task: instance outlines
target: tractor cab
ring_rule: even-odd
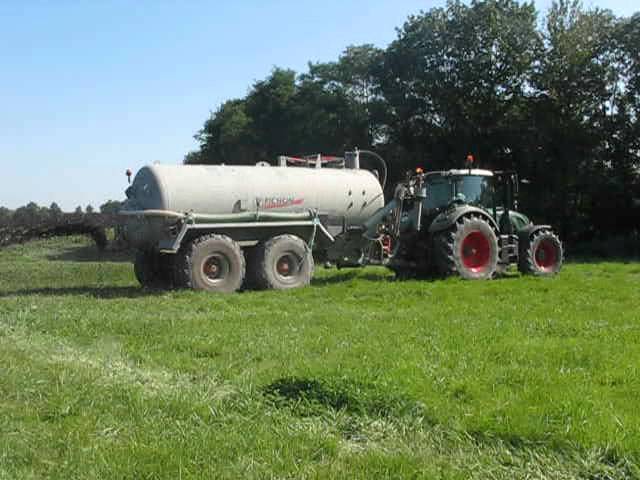
[[[517,231],[526,227],[531,222],[526,216],[516,211],[518,207],[518,178],[515,172],[492,171],[477,169],[463,169],[435,172],[425,174],[422,207],[422,215],[429,215],[437,214],[453,205],[468,205],[480,208],[490,214],[503,231]],[[508,217],[510,222],[505,222]]]
[[[480,206],[486,209],[493,208],[493,199],[492,172],[485,170],[453,170],[437,172],[426,174],[424,184],[425,189],[424,193],[423,208],[425,212],[446,208],[452,202],[465,203]]]

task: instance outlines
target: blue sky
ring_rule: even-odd
[[[32,200],[44,206],[56,201],[65,211],[91,203],[95,208],[108,199],[121,199],[126,185],[125,169],[135,170],[150,162],[177,163],[196,145],[192,137],[209,114],[225,99],[243,96],[254,81],[264,78],[275,65],[303,72],[308,61],[334,61],[348,44],[372,43],[383,48],[396,37],[395,30],[410,14],[444,5],[444,1],[390,0],[330,0],[320,1],[290,0],[218,2],[177,1],[3,0],[0,7],[0,205],[15,208]],[[584,3],[610,9],[619,15],[629,15],[636,10],[630,1],[606,0]],[[548,8],[549,0],[537,1],[539,9]]]

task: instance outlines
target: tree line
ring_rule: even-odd
[[[475,0],[468,4],[458,1],[411,16],[397,31],[397,38],[382,50],[371,45],[349,46],[336,61],[310,64],[303,74],[276,67],[265,79],[255,82],[245,97],[226,101],[213,112],[195,136],[200,147],[184,156],[185,164],[253,164],[260,160],[273,163],[278,154],[337,153],[357,147],[372,147],[387,159],[392,179],[398,180],[405,172],[418,166],[430,170],[460,167],[469,152],[474,155],[481,168],[514,169],[531,183],[521,191],[522,208],[536,220],[556,224],[565,239],[578,242],[611,235],[637,235],[640,224],[640,14],[619,18],[606,9],[586,9],[577,1],[558,0],[541,18],[533,4],[507,0]]]
[[[8,228],[12,227],[31,228],[43,225],[53,225],[75,220],[86,215],[90,216],[99,213],[89,204],[83,209],[80,205],[72,212],[65,213],[55,201],[48,207],[44,206],[40,206],[35,202],[30,202],[25,205],[13,210],[6,207],[0,206],[0,228]],[[110,200],[100,205],[99,212],[106,215],[114,215],[120,208],[123,202]]]
[[[68,235],[89,235],[100,249],[106,248],[108,243],[107,229],[116,228],[116,244],[119,249],[126,245],[117,235],[117,222],[116,213],[121,208],[122,202],[110,200],[100,205],[100,213],[96,212],[91,205],[87,205],[84,210],[79,206],[72,212],[63,212],[57,203],[53,202],[49,207],[42,207],[33,201],[12,211],[5,207],[0,207],[0,248],[34,239]]]

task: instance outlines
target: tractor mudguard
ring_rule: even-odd
[[[528,244],[530,238],[534,234],[540,230],[545,229],[552,230],[552,227],[549,225],[540,225],[530,224],[525,227],[517,232],[519,241],[522,246]]]
[[[444,230],[454,225],[463,215],[474,214],[484,219],[497,231],[499,231],[498,226],[493,218],[483,209],[469,205],[460,205],[452,208],[448,208],[437,216],[433,221],[429,227],[429,232],[432,233]]]

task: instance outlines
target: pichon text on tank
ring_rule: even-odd
[[[304,205],[304,198],[285,197],[269,197],[267,198],[256,199],[257,204],[258,208],[269,209],[282,208],[292,206]]]

